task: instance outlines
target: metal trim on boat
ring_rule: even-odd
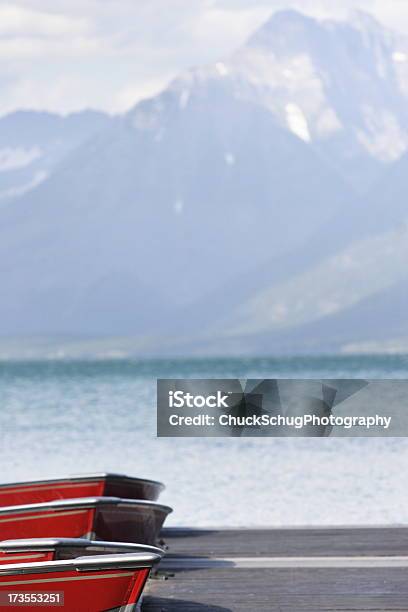
[[[133,553],[135,554],[104,555],[81,557],[72,560],[54,561],[49,561],[33,563],[23,563],[4,565],[0,565],[0,576],[29,574],[71,571],[83,572],[86,571],[101,571],[111,569],[142,569],[151,568],[161,560],[161,555],[153,554]]]
[[[74,498],[57,500],[40,503],[0,507],[0,514],[21,513],[29,512],[33,510],[49,510],[65,508],[67,509],[76,508],[87,508],[97,506],[130,506],[145,507],[162,511],[168,514],[172,512],[172,508],[149,500],[143,500],[125,499],[113,497],[89,497],[87,498]]]
[[[164,552],[161,548],[149,545],[109,541],[94,541],[84,538],[31,538],[33,539],[8,540],[0,541],[0,552],[18,553],[35,551],[42,552],[47,552],[59,549],[82,549],[94,552],[101,551],[106,551],[106,554],[147,553],[155,554],[163,556]]]

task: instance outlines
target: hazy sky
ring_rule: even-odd
[[[240,45],[252,31],[278,9],[292,7],[319,17],[328,16],[342,17],[350,10],[361,8],[371,12],[385,24],[408,34],[408,0],[203,0],[17,0],[13,2],[0,1],[0,85],[1,89],[0,114],[19,108],[47,109],[64,112],[90,107],[116,112],[127,109],[139,99],[157,92],[173,75],[190,66],[214,61],[223,57]]]

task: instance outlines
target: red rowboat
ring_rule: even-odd
[[[136,554],[105,555],[82,557],[76,559],[35,563],[23,563],[7,565],[0,565],[0,606],[23,606],[27,612],[36,612],[40,605],[48,608],[61,606],[66,610],[78,612],[124,611],[128,612],[136,610],[136,606],[151,569],[161,558],[158,554]]]
[[[141,544],[155,545],[158,536],[165,519],[172,509],[156,502],[143,500],[122,499],[113,497],[96,497],[54,501],[45,503],[4,507],[0,508],[0,540],[51,537],[88,538],[92,540],[103,540],[127,542],[133,542]]]
[[[101,554],[121,554],[140,553],[155,554],[163,557],[164,552],[162,549],[152,546],[147,545],[118,542],[92,541],[88,539],[60,538],[35,538],[37,539],[15,540],[8,540],[0,542],[0,565],[9,563],[34,562],[72,559],[85,556],[95,556]]]
[[[69,499],[77,497],[89,497],[98,496],[117,497],[129,499],[138,499],[157,500],[164,487],[162,483],[145,479],[135,478],[117,474],[102,473],[100,474],[78,475],[57,479],[4,484],[0,485],[0,506],[6,506],[39,503],[60,499]]]

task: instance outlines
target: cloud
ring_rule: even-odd
[[[81,17],[72,18],[65,15],[57,14],[36,10],[32,10],[26,7],[8,4],[3,4],[0,8],[0,36],[9,35],[13,35],[20,36],[26,34],[31,37],[35,36],[56,37],[77,34],[83,34],[87,32],[88,28],[88,24],[86,20]]]
[[[372,13],[377,19],[387,26],[397,31],[408,34],[408,4],[406,0],[342,0],[338,2],[331,0],[217,0],[217,5],[231,11],[238,10],[244,8],[267,7],[271,12],[288,8],[293,8],[315,17],[320,18],[344,18],[354,11],[361,10]]]
[[[191,66],[219,61],[237,48],[275,10],[292,7],[318,17],[343,17],[350,9],[361,8],[370,10],[387,24],[408,30],[408,9],[406,0],[344,0],[340,3],[332,0],[135,0],[55,0],[16,0],[0,5],[0,82],[2,89],[0,113],[27,106],[35,108],[66,112],[86,107],[99,108],[115,112],[124,110],[143,97],[151,95],[160,90],[174,76]]]
[[[271,14],[275,11],[291,8],[313,15],[317,17],[344,16],[351,10],[357,9],[372,10],[376,0],[343,0],[340,2],[333,2],[333,0],[216,0],[218,6],[222,7],[230,11],[246,9],[263,8],[268,8]]]
[[[0,60],[29,60],[42,59],[54,62],[58,58],[82,58],[91,55],[96,55],[104,48],[99,40],[90,38],[75,38],[71,39],[69,44],[62,40],[55,39],[51,41],[33,37],[17,37],[9,39],[0,39]]]
[[[170,74],[166,77],[162,75],[155,79],[144,79],[140,84],[126,85],[117,91],[112,98],[110,107],[116,112],[124,112],[133,106],[137,100],[149,98],[160,92],[167,83],[171,80],[174,75]]]
[[[406,0],[374,0],[371,4],[371,9],[375,16],[382,22],[391,28],[404,34],[408,34],[408,8]]]
[[[233,25],[230,11],[219,7],[214,0],[203,0],[196,2],[189,0],[121,0],[119,12],[117,0],[108,0],[16,0],[13,9],[7,4],[3,9],[4,24],[0,28],[0,81],[6,74],[13,79],[2,92],[0,113],[28,104],[35,108],[44,108],[65,112],[79,109],[84,105],[112,111],[122,111],[143,97],[156,93],[173,77],[190,66],[214,61],[228,53],[242,42],[270,13],[265,7],[235,10]]]
[[[188,22],[184,24],[185,37],[202,49],[209,48],[217,50],[213,55],[221,58],[228,54],[244,41],[258,27],[270,17],[271,11],[270,6],[264,5],[249,7],[234,7],[233,11],[219,3],[214,2],[208,5],[204,11]]]

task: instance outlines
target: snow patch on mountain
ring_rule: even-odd
[[[29,147],[30,148],[18,147],[14,148],[8,147],[0,149],[0,172],[5,172],[25,167],[29,165],[34,161],[42,156],[42,151],[39,146]]]
[[[407,54],[399,51],[395,51],[392,55],[393,60],[398,63],[403,63],[407,61],[408,61],[408,57]]]
[[[222,62],[217,62],[215,66],[218,73],[221,77],[227,76],[229,72],[229,70],[226,64]]]
[[[178,198],[174,204],[174,212],[178,215],[180,215],[183,211],[184,206],[184,202],[183,199],[179,198]]]
[[[290,130],[299,137],[306,142],[310,142],[311,138],[308,125],[307,120],[304,114],[301,109],[296,104],[291,103],[287,104],[285,109],[286,111],[287,122]]]
[[[225,161],[228,166],[232,166],[235,165],[236,160],[234,154],[230,152],[226,152],[224,155],[224,157]]]
[[[49,174],[45,170],[40,170],[35,172],[31,180],[26,183],[14,186],[4,190],[0,192],[0,200],[6,200],[18,197],[23,195],[34,189],[42,183],[48,178]]]
[[[384,162],[391,162],[400,158],[406,151],[408,147],[408,132],[400,123],[396,116],[386,109],[380,110],[367,105],[362,108],[362,112],[365,118],[366,129],[357,129],[357,138],[372,156]]]

